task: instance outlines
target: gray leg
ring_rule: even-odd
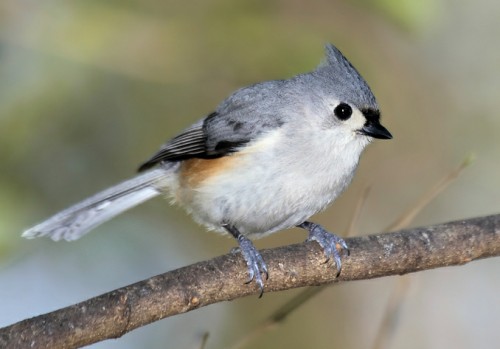
[[[249,278],[246,283],[250,283],[254,279],[259,287],[261,292],[259,298],[262,297],[264,289],[264,283],[262,279],[262,274],[264,274],[266,279],[268,278],[268,274],[267,267],[262,257],[251,241],[239,232],[234,226],[228,225],[222,225],[231,235],[237,239],[241,253],[243,257],[246,262],[248,268]]]
[[[342,267],[340,254],[337,248],[337,244],[341,246],[341,249],[346,250],[348,256],[349,254],[349,250],[347,245],[343,239],[335,235],[328,232],[321,226],[317,224],[310,222],[306,221],[298,225],[298,227],[305,229],[309,231],[309,236],[307,241],[315,241],[323,248],[326,259],[325,263],[329,261],[333,257],[335,261],[336,265],[338,271],[337,276],[339,275]]]

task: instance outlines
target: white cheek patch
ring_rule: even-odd
[[[364,126],[366,122],[366,118],[365,117],[360,110],[356,109],[353,109],[353,111],[352,115],[350,119],[346,121],[346,125],[352,130],[355,131],[359,130]]]

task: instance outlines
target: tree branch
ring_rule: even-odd
[[[163,318],[190,311],[214,303],[231,300],[252,294],[256,296],[260,292],[254,283],[246,284],[247,270],[245,263],[239,254],[229,254],[171,271],[107,293],[77,304],[13,324],[0,330],[0,348],[76,348],[107,339],[119,337],[132,330]],[[500,255],[500,214],[431,226],[402,230],[397,232],[346,239],[352,255],[344,258],[342,274],[336,279],[336,269],[330,262],[325,263],[321,249],[314,241],[261,251],[262,256],[267,263],[270,277],[266,282],[265,293],[300,287],[402,274],[440,267],[464,264],[474,260]]]

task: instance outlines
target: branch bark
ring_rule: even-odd
[[[37,316],[0,329],[0,348],[77,348],[110,338],[117,338],[132,330],[163,318],[190,311],[214,303],[231,300],[249,295],[258,295],[259,291],[254,283],[246,284],[247,270],[245,263],[239,254],[229,254],[201,262],[162,274],[53,312]],[[344,258],[342,273],[336,279],[336,269],[330,262],[325,263],[321,249],[314,241],[261,251],[262,256],[267,263],[270,277],[265,286],[265,293],[294,288],[404,274],[434,268],[464,264],[474,260],[500,255],[500,214],[436,225],[403,230],[396,232],[347,239],[351,254]]]

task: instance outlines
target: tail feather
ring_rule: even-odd
[[[165,176],[165,170],[161,169],[157,169],[145,173],[131,179],[118,184],[99,193],[58,213],[45,221],[25,231],[22,236],[26,238],[32,238],[44,236],[50,237],[54,240],[76,240],[97,226],[105,222],[121,213],[146,201],[160,194],[160,192],[155,185],[159,183]]]

